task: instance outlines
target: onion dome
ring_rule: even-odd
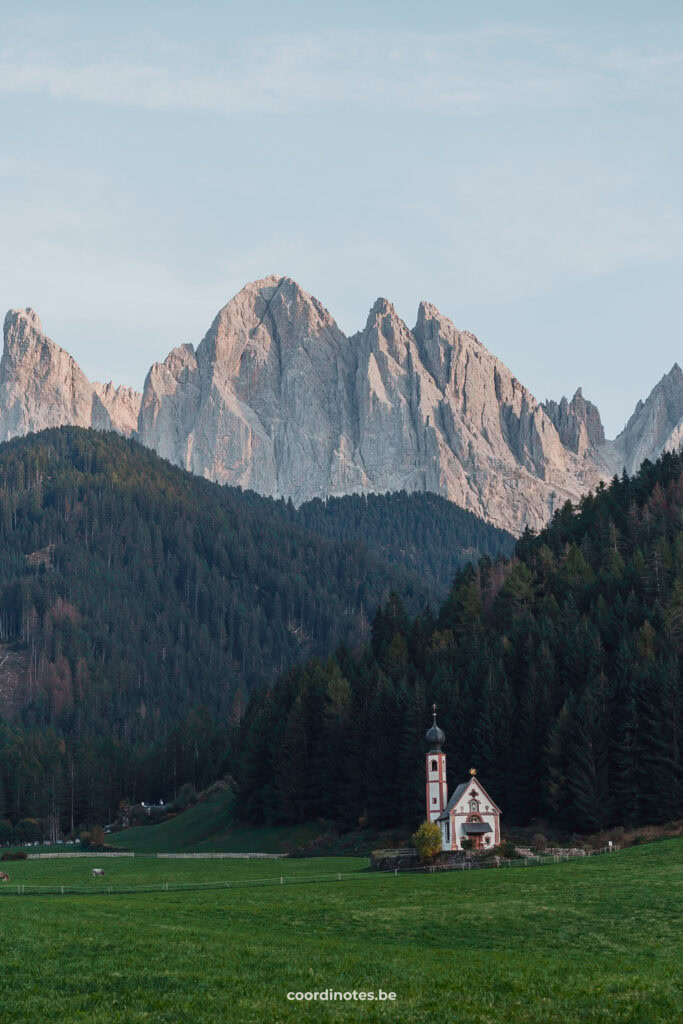
[[[432,705],[432,712],[433,722],[425,737],[426,741],[429,746],[429,752],[437,752],[441,750],[441,746],[445,741],[445,733],[436,725],[436,705]]]

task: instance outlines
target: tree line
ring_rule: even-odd
[[[539,535],[524,533],[512,559],[485,559],[458,572],[452,590],[436,615],[427,609],[410,616],[398,594],[393,594],[373,619],[370,643],[359,651],[342,644],[334,656],[292,668],[274,688],[253,696],[236,738],[234,762],[239,782],[238,812],[245,821],[285,823],[325,817],[345,829],[362,825],[413,827],[424,815],[424,733],[430,721],[429,706],[435,700],[446,737],[450,790],[474,767],[508,822],[523,824],[541,816],[568,831],[588,832],[610,825],[635,825],[669,820],[683,814],[681,684],[683,635],[683,459],[667,453],[654,466],[647,461],[635,477],[617,477],[573,506],[568,502]]]
[[[367,640],[374,611],[395,589],[413,614],[444,590],[425,568],[447,530],[460,557],[474,543],[497,552],[502,532],[466,519],[462,541],[456,539],[458,517],[425,505],[413,511],[410,500],[377,499],[368,504],[376,529],[371,531],[358,503],[355,531],[343,530],[340,516],[326,529],[319,508],[299,513],[289,504],[200,479],[172,466],[135,442],[110,434],[64,427],[17,439],[0,446],[0,817],[16,821],[35,817],[60,830],[110,819],[122,799],[170,799],[185,782],[202,788],[231,767],[231,735],[253,692],[269,687],[284,670],[313,656],[326,657],[341,642],[353,649]],[[392,547],[411,551],[391,566],[374,539],[382,529]]]

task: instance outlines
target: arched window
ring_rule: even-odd
[[[474,813],[467,816],[467,822],[477,822],[481,823],[483,818],[478,814]]]
[[[476,799],[472,799],[469,803],[469,808],[470,812],[479,812],[479,803]]]
[[[435,773],[438,769],[438,765],[437,760],[432,760],[431,763],[431,768],[430,770]]]

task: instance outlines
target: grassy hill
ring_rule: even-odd
[[[106,862],[106,879],[92,879],[89,866],[103,861],[28,861],[11,865],[12,883],[87,886],[93,895],[22,896],[0,888],[3,925],[0,940],[4,968],[13,983],[0,988],[0,1018],[8,1024],[24,1024],[48,1018],[58,1024],[161,1021],[241,1022],[393,1021],[402,1024],[428,1024],[455,1019],[474,1024],[668,1024],[679,1019],[682,1002],[680,912],[683,878],[683,840],[669,840],[608,855],[547,867],[397,876],[366,872],[362,862],[286,861],[287,884],[279,885],[283,862],[120,860]],[[259,881],[275,880],[279,883],[199,891],[116,894],[116,886]],[[322,1009],[316,1002],[289,1000],[286,993],[328,991],[371,992],[376,996],[361,1007],[357,1001],[335,1001]],[[381,1004],[378,990],[396,992],[396,1000]],[[350,872],[348,880],[336,881],[335,871]]]
[[[325,830],[324,824],[310,823],[297,826],[277,826],[266,828],[242,826],[235,823],[232,810],[233,798],[229,792],[221,791],[163,823],[133,827],[111,835],[108,840],[113,845],[140,853],[171,852],[243,852],[288,853],[314,839]]]

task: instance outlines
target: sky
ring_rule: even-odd
[[[618,433],[636,405],[681,356],[683,253],[683,132],[683,6],[677,0],[566,2],[355,1],[172,2],[60,3],[2,0],[0,7],[0,307],[36,308],[49,336],[73,355],[90,378],[142,387],[147,368],[179,343],[199,343],[216,313],[246,282],[276,273],[293,277],[327,307],[347,334],[362,328],[377,296],[389,298],[408,325],[414,325],[419,301],[426,298],[500,357],[539,400],[571,396],[577,387],[600,408],[608,437]]]

